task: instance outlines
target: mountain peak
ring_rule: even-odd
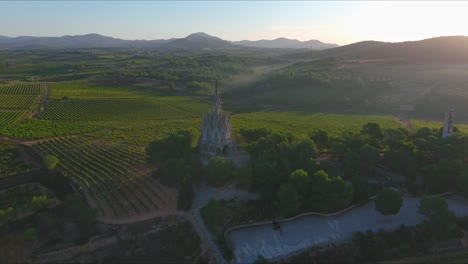
[[[184,38],[184,39],[191,40],[205,40],[216,39],[220,39],[216,37],[214,37],[206,33],[202,32],[196,32],[198,33],[193,33]]]

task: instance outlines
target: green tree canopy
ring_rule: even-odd
[[[317,130],[315,131],[314,131],[309,135],[311,139],[315,142],[320,150],[324,150],[325,149],[330,148],[330,138],[329,134],[325,131],[321,130]]]
[[[279,197],[279,209],[282,216],[287,217],[297,213],[297,209],[300,207],[300,203],[299,196],[297,192],[291,184],[287,183],[281,185],[280,190],[278,195]]]
[[[438,196],[434,195],[430,195],[422,198],[418,209],[418,213],[424,216],[426,220],[436,225],[445,225],[450,221],[454,220],[455,216],[448,208],[448,204],[445,198]]]
[[[302,200],[306,199],[310,190],[311,180],[307,172],[302,169],[297,169],[290,174],[290,181],[294,188],[298,193],[301,199]]]
[[[375,123],[368,123],[363,126],[363,127],[361,131],[361,134],[367,136],[370,144],[376,147],[380,146],[381,141],[383,138],[383,133],[381,129],[379,124]]]
[[[375,199],[375,203],[376,209],[379,212],[383,215],[393,215],[398,214],[403,204],[403,200],[400,194],[396,191],[394,191],[390,189],[386,189]]]
[[[208,182],[214,185],[220,185],[225,184],[228,180],[233,178],[235,174],[235,170],[236,168],[232,161],[221,156],[216,156],[211,158],[205,168]]]
[[[439,196],[432,195],[421,198],[419,206],[418,213],[424,216],[427,224],[429,225],[437,237],[446,237],[452,231],[456,229],[456,225],[455,221],[456,217],[453,212],[449,211],[447,202],[445,198]]]

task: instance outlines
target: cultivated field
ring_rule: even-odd
[[[149,213],[162,207],[166,207],[172,201],[166,201],[167,197],[162,197],[165,189],[148,175],[151,170],[145,167],[145,156],[142,150],[128,145],[114,144],[108,144],[99,140],[93,140],[82,137],[68,137],[39,142],[33,145],[34,149],[43,155],[52,155],[58,157],[60,161],[59,166],[65,176],[71,177],[86,197],[90,205],[97,209],[100,217],[111,218],[118,218]]]
[[[176,192],[161,185],[150,176],[154,169],[146,163],[145,147],[152,141],[179,130],[193,130],[197,136],[201,127],[201,118],[211,105],[209,99],[178,95],[161,94],[155,84],[117,85],[88,81],[73,81],[71,82],[52,82],[47,84],[9,84],[0,86],[0,135],[22,141],[41,156],[52,155],[59,159],[58,169],[75,183],[75,187],[83,193],[91,206],[97,209],[101,220],[108,221],[128,221],[133,218],[139,218],[164,212],[173,212],[176,207]],[[379,123],[383,128],[397,128],[402,126],[394,116],[362,115],[276,111],[264,111],[260,112],[232,113],[233,133],[240,142],[239,129],[258,128],[266,128],[279,132],[289,132],[299,136],[320,129],[328,132],[333,136],[338,136],[344,132],[358,132],[364,124],[371,122]],[[6,175],[15,172],[8,164],[18,160],[12,145],[4,148],[10,155],[4,159],[2,173]],[[426,124],[411,121],[415,129]],[[29,168],[26,164],[22,164],[25,171]],[[434,127],[442,124],[430,123]]]

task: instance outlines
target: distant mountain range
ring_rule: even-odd
[[[184,38],[180,38],[153,40],[126,40],[104,36],[97,34],[55,37],[38,37],[22,36],[13,38],[4,36],[0,36],[0,48],[7,49],[18,49],[63,48],[97,48],[134,47],[147,47],[165,49],[227,49],[248,47],[267,48],[309,49],[320,50],[335,47],[339,45],[323,43],[317,40],[312,40],[303,42],[296,40],[281,38],[273,40],[245,41],[238,41],[230,42],[204,33],[194,33]]]
[[[294,39],[280,38],[272,40],[265,40],[251,41],[247,40],[237,41],[233,42],[234,44],[251,47],[272,48],[279,48],[300,49],[307,49],[320,50],[338,47],[338,45],[334,44],[324,43],[318,40],[301,41]]]
[[[322,57],[330,57],[353,60],[378,60],[395,61],[399,60],[413,62],[445,62],[449,63],[454,62],[468,62],[468,36],[445,36],[443,37],[438,37],[422,40],[391,43],[392,42],[365,41],[359,42],[331,49],[313,52],[303,53],[298,53],[293,55],[300,58],[309,57],[317,58]]]

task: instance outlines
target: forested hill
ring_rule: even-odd
[[[326,50],[304,53],[299,53],[295,55],[298,58],[314,58],[333,57],[345,59],[360,60],[390,60],[423,63],[429,62],[432,63],[463,63],[468,62],[468,36],[448,36],[446,37],[439,37],[416,41],[396,42],[396,43],[373,41],[364,41]]]

